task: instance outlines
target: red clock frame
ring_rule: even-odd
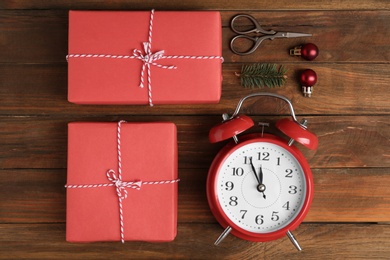
[[[249,134],[239,137],[240,142],[237,144],[233,141],[229,142],[226,146],[222,148],[213,161],[209,170],[207,181],[207,197],[210,208],[214,216],[223,228],[230,226],[232,229],[231,233],[239,238],[256,242],[263,242],[275,240],[284,236],[285,236],[288,231],[292,231],[299,226],[306,216],[310,208],[313,199],[314,189],[313,179],[311,170],[307,161],[301,152],[294,146],[289,146],[285,140],[277,136],[263,133],[265,134]],[[236,150],[244,146],[256,142],[268,142],[280,146],[288,151],[297,159],[303,170],[306,182],[306,196],[302,207],[300,211],[292,221],[284,227],[276,231],[268,233],[258,233],[250,232],[239,227],[228,218],[224,212],[218,200],[216,180],[221,167],[226,159]]]

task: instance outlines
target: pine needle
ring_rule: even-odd
[[[261,88],[266,86],[270,88],[279,87],[283,86],[285,84],[287,77],[286,75],[287,69],[282,65],[278,68],[276,64],[264,63],[256,63],[252,65],[243,65],[240,74],[236,73],[236,76],[239,76],[241,80],[241,85],[245,87],[250,87],[252,88],[257,87]]]

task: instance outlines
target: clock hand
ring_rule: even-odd
[[[264,200],[265,198],[266,200],[266,196],[264,192],[266,188],[266,187],[263,183],[263,176],[262,167],[260,164],[259,177],[259,186],[257,187],[258,191],[262,192]]]
[[[263,184],[263,176],[262,167],[260,164],[259,178],[259,183],[262,184]]]
[[[260,169],[259,175],[257,175],[256,170],[253,164],[252,159],[253,158],[250,158],[250,162],[252,170],[255,176],[258,183],[257,190],[263,194],[263,198],[266,199],[266,196],[264,192],[266,190],[266,186],[262,183],[263,179],[263,174],[261,166]]]
[[[252,161],[252,157],[250,157],[250,162],[252,170],[259,185],[260,185],[262,184],[260,180],[258,174],[257,176],[256,170],[254,166]]]

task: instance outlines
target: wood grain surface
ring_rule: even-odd
[[[385,0],[308,1],[255,1],[251,0],[233,1],[185,1],[181,0],[129,1],[114,0],[58,1],[21,0],[0,2],[0,259],[388,259],[390,255],[390,144],[390,66],[390,2]],[[223,90],[220,104],[210,105],[115,106],[77,105],[67,102],[67,77],[68,13],[69,9],[88,10],[147,10],[153,8],[164,10],[221,10],[223,41]],[[65,241],[66,205],[67,123],[77,121],[117,121],[121,119],[134,122],[170,121],[178,125],[179,183],[178,234],[176,239],[169,243],[129,242],[125,243],[69,243]],[[232,113],[241,97],[260,91],[281,94],[292,100],[298,119],[305,118],[309,120],[309,129],[319,137],[319,147],[315,152],[298,145],[312,168],[315,186],[314,201],[306,219],[294,233],[303,248],[299,253],[287,238],[267,243],[256,243],[240,240],[230,234],[218,248],[212,244],[222,231],[210,211],[207,202],[205,184],[209,166],[213,158],[225,143],[212,144],[208,143],[208,130],[221,121],[221,113]],[[230,51],[228,44],[234,34],[229,27],[230,18],[237,13],[249,13],[258,19],[264,27],[277,30],[312,33],[311,38],[281,39],[266,42],[251,56],[237,56]],[[271,62],[288,68],[286,85],[279,88],[248,89],[241,87],[235,72],[239,72],[242,65],[254,62]],[[288,116],[288,109],[284,103],[271,99],[257,99],[246,102],[242,112],[252,117],[255,122],[270,122],[271,126],[266,131],[286,138],[273,125],[279,119]],[[320,55],[312,62],[289,56],[288,49],[306,42],[313,42],[320,48]],[[298,79],[299,73],[306,68],[314,69],[319,77],[311,99],[302,96]],[[255,127],[249,131],[257,132],[262,130]]]

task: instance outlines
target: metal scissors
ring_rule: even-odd
[[[277,32],[273,30],[268,31],[263,29],[256,19],[250,15],[246,14],[241,14],[234,16],[232,20],[230,25],[232,30],[239,35],[236,35],[230,42],[230,47],[232,51],[236,54],[241,55],[248,55],[253,53],[260,45],[263,41],[267,39],[272,40],[276,38],[286,38],[305,37],[312,36],[312,34],[299,33],[289,32]],[[246,31],[241,31],[236,29],[235,23],[237,19],[242,17],[250,20],[256,28]],[[237,39],[243,39],[241,38],[247,39],[254,42],[254,45],[250,49],[245,52],[238,51],[235,47],[235,43]],[[252,33],[257,34],[265,34],[262,36],[250,36],[246,35]]]

